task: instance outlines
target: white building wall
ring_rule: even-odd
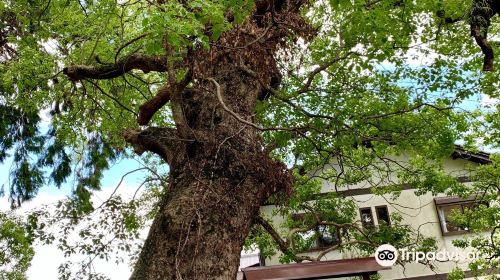
[[[430,193],[420,196],[416,196],[413,190],[403,190],[400,196],[394,199],[389,195],[380,196],[371,194],[367,194],[350,197],[360,208],[371,207],[374,214],[375,224],[378,224],[377,218],[375,214],[375,206],[387,205],[390,214],[396,212],[403,216],[403,224],[407,224],[427,237],[435,237],[437,240],[438,250],[445,250],[449,252],[459,251],[460,250],[452,245],[452,240],[463,237],[463,235],[451,236],[443,236],[434,200],[435,197]],[[451,261],[449,262],[435,262],[434,272],[427,266],[417,263],[408,263],[404,268],[400,266],[395,266],[390,270],[380,271],[381,279],[396,279],[446,273],[450,272],[457,266],[465,270],[468,270],[466,262],[456,263]],[[458,160],[448,159],[445,162],[445,170],[450,174],[456,177],[467,176],[467,167],[471,162],[459,159]],[[351,258],[361,257],[360,253],[353,251],[347,251],[342,253],[337,251],[328,254],[324,260],[346,259]],[[261,214],[266,217],[272,217],[273,225],[281,225],[284,221],[283,217],[275,216],[271,215],[274,206],[263,206],[261,209]],[[279,254],[266,261],[266,265],[270,265],[279,264]],[[335,191],[332,185],[328,184],[324,184],[322,188],[322,192],[326,192]],[[355,186],[350,186],[349,189],[365,188],[369,188],[368,184],[364,183],[360,183]],[[359,210],[357,220],[360,221]],[[442,197],[445,195],[439,195],[436,197]],[[313,252],[308,254],[314,256]]]

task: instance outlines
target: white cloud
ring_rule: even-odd
[[[58,279],[58,268],[60,264],[69,261],[77,262],[82,260],[80,256],[73,256],[69,258],[65,258],[62,252],[52,245],[36,245],[34,248],[36,253],[32,261],[31,266],[27,272],[28,280],[51,279]],[[109,277],[113,280],[119,280],[128,279],[131,274],[130,266],[128,264],[127,260],[123,263],[118,264],[112,259],[108,261],[97,259],[92,263],[93,271],[101,273]]]
[[[58,279],[58,269],[57,271],[58,264],[63,262],[64,258],[61,252],[56,248],[52,246],[36,246],[34,247],[36,254],[32,260],[32,264],[27,273],[28,279],[42,279],[42,275],[44,279]]]
[[[481,105],[487,107],[492,107],[497,105],[500,104],[500,99],[496,98],[494,98],[486,94],[481,94]]]

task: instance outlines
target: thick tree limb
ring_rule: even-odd
[[[142,70],[145,74],[152,71],[161,72],[167,72],[167,60],[165,56],[149,56],[141,54],[133,54],[115,63],[102,66],[72,65],[63,69],[63,73],[73,80],[78,81],[86,78],[89,79],[110,79],[118,77],[132,70],[137,69]]]
[[[150,127],[144,130],[126,130],[123,132],[123,136],[126,142],[130,143],[133,147],[135,152],[140,155],[146,151],[149,151],[157,154],[162,158],[170,165],[171,165],[183,156],[182,149],[184,142],[189,141],[189,140],[178,138],[176,129],[170,128]]]
[[[179,95],[186,87],[191,81],[192,77],[192,72],[189,70],[185,77],[182,81],[172,84],[167,84],[160,88],[157,93],[156,96],[146,102],[140,106],[139,111],[138,121],[139,125],[145,125],[149,123],[154,114],[170,100],[172,95]]]
[[[491,18],[500,13],[500,2],[496,0],[475,0],[472,4],[471,14],[469,19],[471,30],[471,34],[480,48],[484,55],[483,71],[493,71],[494,54],[493,49],[487,39],[488,30],[490,26],[491,22]]]
[[[474,0],[472,4],[472,9],[468,16],[471,32],[471,36],[475,38],[476,43],[481,49],[484,56],[483,69],[485,72],[494,70],[494,51],[487,39],[488,28],[489,28],[491,22],[491,18],[497,14],[500,14],[500,6],[498,1],[494,0]],[[439,18],[443,19],[446,24],[458,22],[466,18],[466,15],[455,18],[446,17],[444,10],[440,10],[436,12]]]
[[[483,66],[483,71],[493,71],[494,57],[494,52],[492,47],[488,41],[485,33],[485,37],[481,35],[481,27],[478,25],[471,25],[471,34],[474,38],[477,44],[481,49],[484,55]]]

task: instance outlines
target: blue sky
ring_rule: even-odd
[[[115,188],[123,175],[128,172],[137,169],[141,167],[141,165],[138,161],[131,159],[124,159],[113,165],[109,170],[105,171],[102,181],[101,180],[103,189],[108,188]],[[47,185],[40,189],[39,194],[62,195],[70,195],[73,187],[71,176],[66,183],[59,189],[55,186],[51,184]],[[12,158],[7,158],[3,164],[0,164],[0,186],[3,185],[8,196],[9,176],[12,164]],[[138,171],[129,175],[124,178],[123,185],[131,186],[140,184],[147,173],[144,171]]]

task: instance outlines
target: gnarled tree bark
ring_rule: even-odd
[[[131,279],[235,279],[241,250],[245,238],[262,203],[273,193],[291,184],[291,178],[283,164],[273,161],[263,150],[262,139],[254,128],[241,123],[222,109],[210,83],[200,83],[200,86],[183,92],[178,104],[183,110],[184,119],[176,122],[187,122],[177,126],[177,137],[193,135],[188,141],[177,141],[177,145],[171,145],[171,141],[161,137],[163,132],[156,135],[147,134],[149,138],[159,142],[146,147],[140,132],[136,141],[146,149],[164,154],[171,167],[171,181],[168,192],[163,199]],[[249,120],[261,89],[260,84],[238,71],[235,66],[226,62],[220,62],[218,69],[226,69],[214,74],[215,79],[219,80],[224,91],[225,102],[242,116]],[[187,128],[190,132],[180,133]]]
[[[177,145],[167,144],[161,133],[156,137],[149,134],[152,139],[157,139],[160,146],[176,148],[164,154],[171,167],[171,181],[166,195],[163,199],[131,279],[235,279],[243,244],[261,204],[272,194],[291,185],[292,178],[283,164],[272,160],[264,150],[262,140],[258,130],[240,121],[223,109],[216,95],[215,86],[210,81],[198,82],[193,88],[183,91],[180,97],[169,101],[180,103],[173,105],[182,108],[182,117],[176,120],[178,138],[189,137],[188,141],[176,141]],[[241,72],[233,62],[222,58],[213,65],[213,72],[209,75],[220,84],[224,99],[224,103],[242,118],[250,121],[262,87],[259,82]],[[161,149],[152,149],[140,144],[146,149],[162,154]]]

